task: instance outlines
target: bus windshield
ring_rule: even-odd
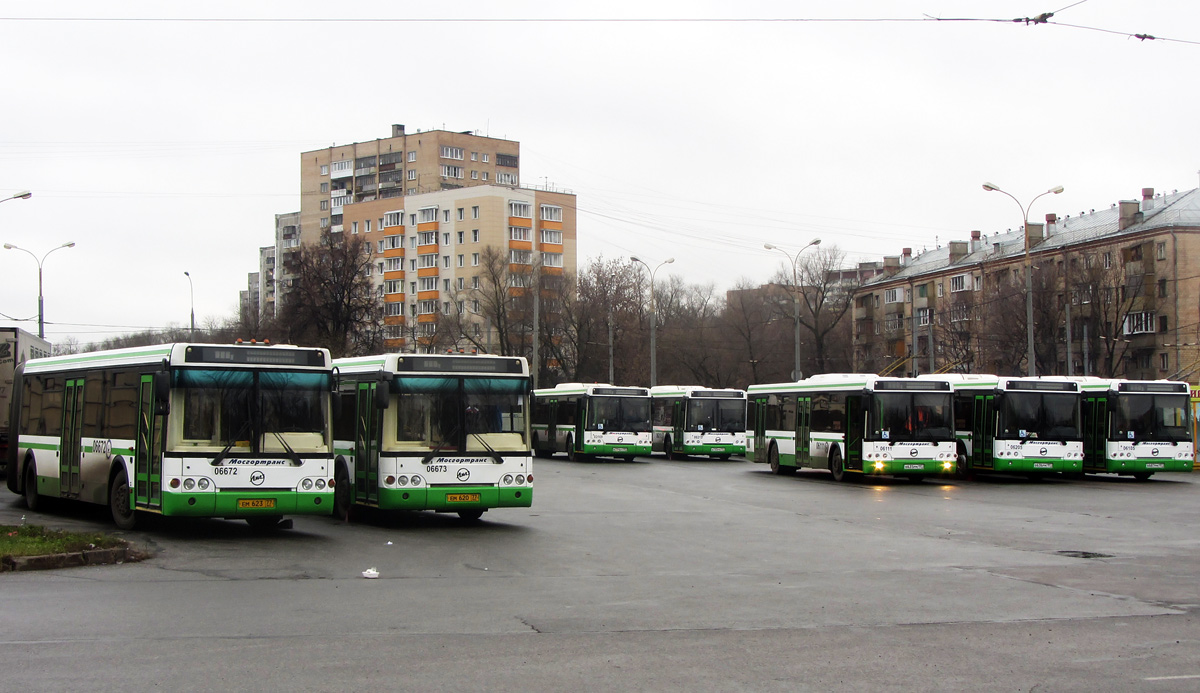
[[[745,432],[746,411],[745,402],[740,399],[707,399],[697,398],[688,400],[685,430],[701,432]]]
[[[1001,413],[999,438],[1013,439],[1080,440],[1080,415],[1079,400],[1077,394],[1028,391],[1009,391],[1005,394],[1003,409]]]
[[[173,384],[178,394],[176,401],[182,404],[181,443],[186,446],[220,449],[227,448],[257,453],[286,451],[289,447],[296,452],[329,452],[330,441],[327,432],[327,407],[331,378],[329,373],[206,369],[178,369],[173,372]]]
[[[646,397],[622,397],[599,396],[591,398],[589,404],[585,430],[594,430],[614,432],[647,432],[651,430],[651,400]]]
[[[521,378],[402,376],[394,379],[394,391],[398,392],[396,406],[397,442],[407,449],[413,448],[438,452],[520,451],[528,449],[525,432],[528,391],[528,380]]]
[[[1188,396],[1181,394],[1139,394],[1123,393],[1118,396],[1113,412],[1111,432],[1112,440],[1179,442],[1190,441],[1188,426]]]
[[[941,393],[876,392],[874,399],[874,409],[871,419],[873,439],[895,441],[954,441],[952,396],[949,392]]]

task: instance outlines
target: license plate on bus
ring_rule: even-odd
[[[627,452],[629,448],[623,447],[614,447],[612,452]]]
[[[276,507],[276,503],[275,499],[238,499],[237,504],[237,508],[242,509],[272,509]]]
[[[1147,469],[1164,469],[1166,464],[1161,463],[1147,463],[1146,466]]]
[[[923,470],[926,466],[922,464],[905,464],[904,467],[905,470]]]
[[[480,501],[480,493],[453,493],[451,494],[447,494],[446,498],[447,502],[453,503],[456,502],[476,502]]]
[[[1053,469],[1053,463],[1043,462],[1036,462],[1032,465],[1034,469]]]
[[[715,447],[711,448],[712,452],[724,452],[726,448],[722,447]]]

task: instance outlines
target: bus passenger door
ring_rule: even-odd
[[[753,421],[749,422],[752,429],[754,452],[754,462],[759,463],[768,463],[767,438],[765,434],[765,424],[768,399],[764,396],[755,400],[753,410],[754,414]]]
[[[796,467],[811,466],[811,421],[812,401],[811,397],[797,397],[797,408],[795,453]]]
[[[547,415],[545,439],[539,442],[551,454],[559,450],[559,446],[557,434],[557,423],[559,414],[557,400],[550,400],[546,406]]]
[[[356,397],[356,418],[354,447],[355,461],[355,500],[359,502],[378,503],[379,451],[380,432],[379,427],[380,411],[376,405],[376,392],[380,382],[359,382]]]
[[[63,396],[62,425],[61,429],[59,469],[60,479],[60,493],[63,497],[77,498],[81,490],[81,459],[82,453],[81,438],[84,378],[66,380]]]
[[[994,396],[990,395],[976,395],[973,413],[973,443],[971,455],[971,468],[994,468],[993,458],[995,427]]]
[[[154,374],[144,374],[140,376],[139,387],[138,418],[134,456],[134,497],[136,507],[161,508],[161,468],[164,428],[162,415],[156,413]]]
[[[671,438],[672,446],[675,450],[682,450],[686,425],[686,408],[682,400],[672,400],[672,415],[673,413],[672,423],[673,433]],[[672,452],[665,450],[664,448],[664,452]]]
[[[863,470],[863,439],[865,432],[865,423],[864,419],[866,412],[862,395],[849,395],[846,399],[846,409],[847,429],[845,433],[845,469]]]

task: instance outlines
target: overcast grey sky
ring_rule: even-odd
[[[388,136],[393,122],[415,129],[472,130],[521,142],[523,183],[554,184],[579,195],[579,265],[596,256],[677,260],[659,273],[728,288],[741,277],[764,282],[781,267],[782,255],[761,248],[766,241],[794,251],[818,236],[856,262],[967,238],[972,228],[991,233],[1020,226],[1021,212],[1011,199],[981,189],[990,180],[1024,201],[1057,184],[1067,192],[1037,200],[1030,218],[1104,208],[1149,186],[1160,191],[1198,187],[1196,66],[1200,63],[1200,4],[1192,0],[980,1],[964,0],[669,2],[229,2],[0,2],[0,198],[30,188],[34,198],[0,203],[0,240],[40,254],[70,240],[77,247],[56,251],[44,263],[47,337],[92,341],[116,333],[188,323],[190,271],[198,321],[232,316],[260,246],[273,244],[273,214],[299,210],[299,152]],[[36,332],[37,265],[29,255],[5,249],[0,252],[0,312]],[[890,19],[914,21],[466,21],[486,19]],[[145,21],[162,18],[290,19],[462,19],[455,22]],[[1013,19],[1060,11],[1048,23],[934,21],[928,18]]]

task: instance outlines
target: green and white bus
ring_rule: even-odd
[[[275,526],[284,514],[331,514],[334,499],[330,403],[332,372],[328,350],[289,346],[196,344],[180,343],[32,359],[18,369],[11,416],[16,442],[10,447],[7,485],[12,492],[23,494],[30,509],[37,509],[43,497],[71,499],[108,506],[118,528],[133,528],[140,512],[171,516],[242,518],[257,526]]]
[[[534,391],[533,421],[533,449],[540,456],[549,456],[562,451],[572,460],[594,456],[609,456],[633,460],[636,455],[648,455],[651,451],[651,405],[650,390],[642,387],[622,387],[605,384],[564,383],[553,388]]]
[[[481,355],[451,355],[388,354],[335,360],[340,406],[334,425],[337,455],[334,467],[337,493],[335,514],[344,519],[353,506],[366,506],[386,510],[428,510],[457,513],[465,520],[477,520],[490,508],[532,506],[533,473],[528,431],[530,384],[529,370],[525,358]]]
[[[1057,473],[1076,473],[1082,471],[1084,459],[1080,385],[1076,380],[1061,376],[1021,377],[1002,377],[980,374],[944,374],[918,377],[948,380],[954,389],[956,430],[959,441],[960,468],[963,473],[1002,472],[1034,477]]]
[[[753,427],[753,461],[768,464],[775,474],[790,474],[801,468],[829,469],[836,481],[845,481],[856,475],[892,475],[918,481],[929,475],[952,475],[957,467],[951,384],[946,381],[880,377],[872,374],[821,374],[797,382],[749,386],[750,417]]]
[[[1083,469],[1084,473],[1107,473],[1132,476],[1140,480],[1148,479],[1156,472],[1191,472],[1193,467],[1194,449],[1190,418],[1190,387],[1188,383],[1176,381],[1145,381],[1081,377],[1076,379],[1082,387],[1082,415],[1084,452]]]
[[[652,406],[652,451],[665,453],[670,460],[691,455],[704,455],[726,460],[732,455],[744,455],[746,450],[746,391],[736,389],[713,389],[691,386],[658,386],[651,388]]]

